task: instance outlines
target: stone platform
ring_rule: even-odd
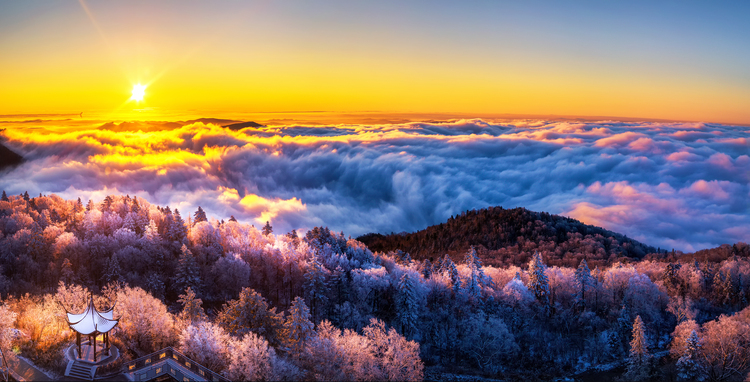
[[[64,376],[82,380],[93,380],[97,368],[113,362],[119,358],[119,351],[115,346],[110,346],[109,352],[105,350],[102,344],[97,343],[96,350],[97,361],[94,363],[94,346],[87,341],[82,344],[80,358],[76,344],[72,344],[65,352],[68,360],[68,364]]]

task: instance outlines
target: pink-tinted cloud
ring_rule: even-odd
[[[615,134],[611,136],[597,140],[595,144],[596,147],[610,147],[623,145],[628,144],[638,139],[647,137],[643,133],[629,132],[625,132],[623,133]]]
[[[64,197],[101,200],[107,193],[126,193],[191,213],[200,205],[213,217],[226,219],[231,216],[260,225],[270,220],[277,233],[323,225],[348,234],[411,231],[442,222],[464,210],[497,205],[566,214],[657,246],[687,250],[746,240],[750,219],[747,200],[750,196],[750,159],[747,152],[748,131],[728,125],[605,121],[579,122],[546,120],[490,121],[468,119],[442,123],[413,123],[378,125],[308,126],[296,125],[228,130],[207,120],[180,122],[147,122],[72,121],[5,123],[6,144],[27,158],[25,163],[0,174],[0,188],[10,193],[57,193]]]

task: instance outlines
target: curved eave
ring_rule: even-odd
[[[97,311],[95,307],[92,299],[91,299],[86,309],[83,313],[72,315],[74,314],[68,313],[68,324],[71,329],[83,335],[101,334],[109,332],[119,323],[119,318],[114,320],[113,315],[114,304],[109,310],[101,312]],[[71,319],[79,319],[75,322],[71,322]]]

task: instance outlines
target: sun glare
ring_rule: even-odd
[[[146,85],[136,84],[133,87],[132,91],[132,95],[131,99],[139,102],[143,100],[145,93]]]

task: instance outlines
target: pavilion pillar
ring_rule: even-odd
[[[93,340],[93,349],[94,363],[98,362],[97,361],[96,354],[96,339],[97,335],[98,334],[94,333]]]
[[[78,332],[76,332],[76,341],[78,352],[78,358],[82,358],[81,345],[81,334]]]

